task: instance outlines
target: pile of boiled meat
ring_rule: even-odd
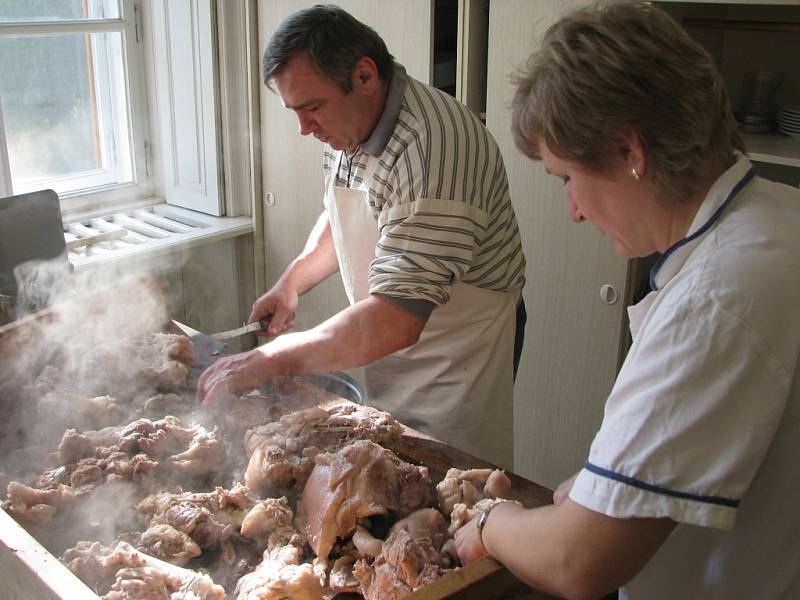
[[[427,467],[405,462],[396,453],[404,428],[387,413],[345,401],[322,404],[299,379],[285,378],[270,387],[250,393],[215,413],[197,407],[189,375],[195,357],[192,342],[184,336],[158,333],[146,339],[100,345],[76,361],[61,361],[53,354],[32,373],[18,372],[0,382],[3,452],[9,458],[0,469],[0,482],[8,488],[2,507],[103,599],[330,599],[361,594],[366,599],[399,599],[459,566],[453,547],[453,533],[483,508],[511,494],[511,482],[501,470],[450,470],[442,481],[433,482]]]

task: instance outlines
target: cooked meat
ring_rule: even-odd
[[[66,431],[59,447],[59,460],[66,465],[88,456],[120,458],[119,452],[130,456],[143,452],[151,460],[159,461],[164,468],[188,476],[205,476],[219,471],[228,463],[228,455],[217,428],[210,432],[200,425],[183,427],[177,417],[167,416],[160,420],[139,419],[121,427],[110,427],[95,431],[89,431],[79,434],[71,429]],[[127,472],[123,468],[119,474]]]
[[[167,416],[162,419],[154,420],[143,418],[121,426],[104,428],[96,431],[85,431],[82,435],[87,441],[81,442],[85,447],[88,443],[95,448],[95,455],[99,454],[98,450],[103,448],[103,453],[114,451],[126,452],[130,455],[140,452],[144,452],[155,458],[162,458],[167,455],[185,449],[200,427],[182,428],[180,419],[173,416]],[[75,431],[69,431],[65,435],[75,436]]]
[[[70,485],[74,488],[85,486],[94,486],[103,482],[103,470],[97,460],[91,459],[87,459],[81,461],[72,472],[70,475]]]
[[[12,481],[8,486],[8,495],[2,506],[21,521],[42,523],[52,518],[77,495],[82,495],[101,485],[127,480],[136,482],[144,493],[154,485],[156,469],[160,468],[167,476],[202,476],[218,470],[227,463],[227,453],[217,430],[208,433],[201,425],[183,429],[176,417],[167,417],[158,421],[140,419],[126,426],[79,433],[71,429],[64,433],[57,452],[51,455],[52,466],[40,476],[37,483],[40,490]]]
[[[480,469],[463,470],[452,468],[447,471],[444,479],[436,485],[440,510],[446,515],[450,515],[455,505],[461,503],[470,507],[483,498],[509,497],[512,491],[511,481],[502,470]]]
[[[452,564],[452,559],[442,550],[447,536],[447,523],[444,516],[435,508],[423,508],[396,522],[390,529],[386,540],[382,542],[376,559],[370,563],[369,555],[356,563],[354,576],[359,579],[364,598],[400,598],[441,576]]]
[[[167,524],[158,524],[150,527],[140,535],[136,545],[139,550],[156,557],[164,559],[173,564],[183,567],[190,559],[201,555],[201,548],[187,534]]]
[[[61,559],[105,599],[211,599],[227,597],[243,600],[329,600],[338,594],[363,594],[368,599],[398,599],[441,576],[454,562],[448,554],[448,521],[436,508],[435,490],[455,529],[484,505],[481,499],[507,496],[511,483],[501,470],[451,471],[437,489],[425,468],[406,463],[395,455],[404,428],[387,413],[337,400],[330,394],[290,376],[245,396],[225,415],[202,413],[185,387],[195,348],[182,336],[156,335],[146,340],[127,340],[93,348],[77,361],[51,352],[53,368],[38,364],[39,377],[32,384],[0,382],[0,402],[6,390],[26,390],[24,408],[15,412],[35,454],[41,473],[18,470],[20,481],[10,483],[4,507],[55,552],[68,548]],[[44,415],[57,417],[56,425],[44,425]]]
[[[276,530],[272,533],[262,561],[253,572],[241,578],[237,584],[234,596],[237,600],[323,600],[324,589],[319,577],[310,563],[301,563],[303,552],[303,540],[292,527],[287,526]]]
[[[380,554],[382,546],[382,540],[375,537],[365,528],[358,524],[352,537],[352,541],[359,554],[362,556],[374,559]]]
[[[319,451],[316,447],[306,448],[299,452],[290,451],[278,446],[266,444],[255,448],[248,461],[245,473],[245,482],[247,486],[261,496],[296,495],[296,491],[304,486],[314,466],[314,457]]]
[[[340,594],[345,594],[360,593],[360,582],[353,572],[353,568],[356,558],[350,555],[346,555],[336,559],[331,567],[328,580],[328,586],[333,593]]]
[[[137,504],[136,508],[146,523],[163,522],[164,516],[170,508],[182,504],[192,505],[201,508],[206,508],[226,522],[240,526],[244,517],[256,503],[245,486],[237,483],[229,490],[217,486],[213,492],[204,493],[198,492],[173,493],[167,492],[157,493],[149,496]]]
[[[382,553],[371,565],[364,559],[357,560],[353,574],[359,579],[363,596],[367,600],[397,600],[441,577],[445,572],[431,557],[438,557],[441,562],[445,561],[433,547],[429,538],[413,539],[407,530],[402,528],[395,531],[384,541]]]
[[[137,504],[136,508],[149,528],[158,524],[166,524],[188,535],[203,549],[214,547],[225,542],[239,530],[246,515],[255,504],[255,500],[249,496],[246,488],[238,483],[233,489],[227,490],[217,487],[213,493],[187,493],[175,494],[163,492],[149,496]]]
[[[389,530],[389,535],[401,529],[407,531],[414,541],[426,538],[430,540],[434,548],[440,550],[447,536],[447,521],[441,512],[434,508],[422,508],[412,513],[406,517],[396,522]]]
[[[326,408],[319,407],[297,411],[285,415],[278,421],[257,427],[247,432],[245,439],[245,446],[249,460],[245,476],[246,487],[263,496],[280,496],[303,488],[314,465],[314,458],[319,451],[332,451],[355,439],[369,439],[384,446],[393,447],[399,440],[402,434],[402,426],[387,413],[370,408],[351,404],[342,404]]]
[[[303,492],[298,509],[299,521],[311,547],[319,557],[326,558],[330,552],[336,539],[351,534],[355,529],[358,520],[369,516],[386,514],[390,511],[395,515],[404,516],[431,503],[433,486],[426,467],[419,467],[402,461],[391,451],[368,440],[360,440],[347,445],[335,453],[318,455],[316,464]]]
[[[226,596],[224,589],[218,585],[207,575],[170,564],[138,551],[125,542],[119,542],[112,552],[103,560],[107,565],[120,566],[110,590],[102,600],[224,600]]]
[[[95,444],[86,436],[78,434],[75,429],[67,429],[64,433],[58,448],[58,453],[61,465],[77,463],[79,460],[95,456]]]
[[[117,565],[106,560],[113,550],[96,541],[79,541],[76,546],[65,551],[61,558],[65,565],[89,587],[95,590],[108,590],[114,581],[116,572],[118,569]]]
[[[195,354],[194,345],[187,336],[163,333],[156,333],[153,338],[152,342],[154,346],[161,349],[163,353],[168,359],[179,362],[189,367],[193,366],[195,359]]]
[[[97,347],[87,355],[80,373],[80,378],[86,389],[98,393],[124,397],[132,397],[144,387],[162,390],[171,390],[185,388],[190,367],[194,362],[194,348],[192,343],[186,336],[157,333],[149,339],[133,339],[106,343]],[[102,373],[104,377],[98,377],[97,373]]]
[[[511,481],[505,473],[501,470],[495,469],[489,476],[484,486],[483,493],[485,497],[496,498],[510,498],[512,491],[512,485]]]
[[[288,507],[288,499],[284,496],[280,498],[270,498],[258,502],[245,516],[241,525],[241,534],[248,538],[266,537],[270,532],[277,528],[286,526],[291,524],[293,519],[293,511]]]
[[[453,509],[450,516],[451,520],[448,529],[448,536],[453,537],[456,531],[483,511],[498,503],[510,501],[514,502],[518,504],[518,502],[512,500],[489,498],[484,498],[471,506],[461,503],[456,504]]]
[[[29,487],[17,482],[10,482],[7,489],[7,498],[3,505],[3,509],[19,521],[25,523],[43,523],[49,521],[61,507],[68,506],[74,502],[75,496],[73,489],[65,484],[52,489],[42,490]]]
[[[185,474],[199,476],[217,472],[224,468],[228,461],[228,454],[217,427],[211,433],[198,427],[189,444],[188,449],[169,457],[166,462]]]

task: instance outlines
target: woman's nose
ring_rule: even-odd
[[[569,209],[570,217],[574,222],[579,223],[585,221],[585,216],[581,212],[577,205],[570,196],[568,200],[568,205]]]

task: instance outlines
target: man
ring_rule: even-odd
[[[201,378],[198,393],[203,400],[223,391],[237,392],[262,384],[275,375],[323,372],[365,365],[366,400],[410,426],[504,467],[513,463],[512,390],[517,312],[524,283],[525,264],[501,155],[489,133],[468,109],[443,93],[411,78],[393,58],[376,32],[336,6],[316,6],[290,15],[274,34],[264,54],[263,73],[265,84],[278,92],[284,105],[296,113],[302,135],[312,134],[326,145],[323,164],[326,184],[325,208],[301,254],[291,263],[277,283],[253,305],[250,321],[271,315],[270,334],[275,336],[291,327],[299,296],[338,270],[351,305],[310,331],[284,335],[258,349],[218,361]]]

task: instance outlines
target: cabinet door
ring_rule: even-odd
[[[312,227],[322,210],[323,181],[322,162],[323,145],[312,137],[302,138],[298,132],[298,123],[293,113],[282,106],[279,97],[266,88],[261,82],[261,123],[265,242],[266,248],[266,284],[269,288],[282,273],[287,264],[300,252]],[[430,81],[432,46],[432,0],[397,2],[390,0],[340,0],[337,4],[373,28],[383,37],[389,50],[411,75],[425,82]],[[297,317],[298,329],[310,328],[347,306],[347,300],[339,277],[335,275],[302,297]],[[259,57],[263,53],[270,36],[284,18],[296,10],[314,5],[315,1],[297,0],[273,0],[258,3],[259,43]]]
[[[500,145],[507,168],[512,199],[518,217],[527,260],[527,282],[524,293],[528,314],[525,343],[515,391],[515,471],[530,479],[552,487],[578,470],[585,461],[590,444],[602,418],[603,405],[617,373],[620,342],[623,338],[624,290],[626,283],[627,262],[616,255],[610,243],[588,223],[577,225],[570,221],[561,181],[545,173],[542,163],[530,161],[515,148],[510,129],[510,104],[514,93],[508,75],[524,63],[545,30],[563,12],[584,2],[553,0],[507,0],[491,3],[487,84],[487,124]],[[610,305],[601,298],[601,286],[612,285],[620,297]]]

